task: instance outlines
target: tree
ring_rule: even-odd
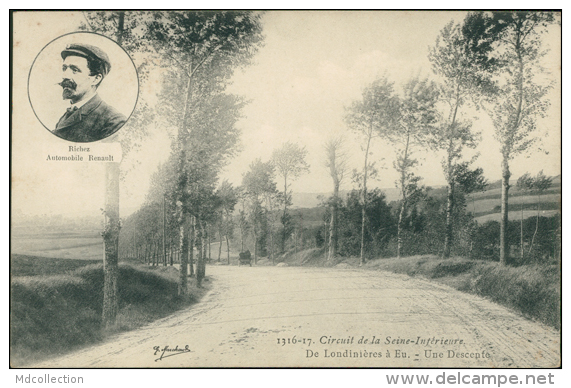
[[[288,237],[289,219],[287,211],[287,206],[291,204],[291,191],[289,188],[288,178],[294,180],[303,174],[309,172],[309,165],[306,161],[307,151],[305,147],[301,147],[297,144],[289,142],[285,142],[280,148],[275,150],[272,154],[271,161],[274,166],[276,171],[284,180],[283,204],[284,208],[282,218],[283,229],[284,228],[281,242],[282,244],[281,250],[285,252],[285,244]]]
[[[472,52],[485,57],[494,59],[497,65],[494,70],[497,77],[497,90],[486,97],[484,107],[491,118],[495,129],[495,136],[500,144],[502,159],[501,167],[502,175],[500,234],[500,263],[505,266],[508,262],[509,246],[507,237],[509,180],[511,176],[509,164],[514,157],[528,150],[537,139],[535,133],[538,118],[544,117],[549,105],[546,95],[551,85],[539,79],[544,72],[538,61],[547,53],[542,48],[541,36],[546,30],[548,25],[554,21],[554,14],[549,12],[529,11],[505,12],[481,15],[475,28],[470,31],[470,39],[474,42],[485,42],[477,47],[469,46]],[[481,47],[487,47],[482,54]],[[486,49],[490,47],[494,50]]]
[[[270,162],[263,162],[259,158],[250,164],[250,169],[243,175],[242,186],[249,201],[249,216],[250,222],[254,236],[254,260],[257,264],[258,251],[264,240],[267,223],[267,212],[263,205],[263,201],[266,196],[277,194],[276,184],[274,180],[274,165]]]
[[[240,252],[244,252],[244,241],[247,234],[250,229],[250,224],[249,224],[246,210],[246,206],[248,197],[244,187],[241,186],[237,188],[237,194],[239,207],[238,216],[238,224],[240,231]]]
[[[518,178],[516,186],[520,192],[530,192],[533,188],[534,180],[528,172]],[[524,239],[523,226],[524,216],[523,211],[524,213],[523,199],[521,205],[520,230],[520,258],[523,263],[524,257]]]
[[[399,188],[401,195],[401,202],[397,227],[397,257],[400,257],[402,249],[402,235],[403,223],[409,199],[417,195],[422,189],[419,185],[421,178],[414,173],[414,169],[418,163],[413,154],[416,147],[426,147],[428,134],[435,132],[435,125],[437,124],[438,114],[436,105],[439,93],[435,84],[427,79],[422,80],[418,77],[414,77],[405,84],[403,89],[404,95],[399,105],[400,110],[398,124],[387,128],[380,135],[394,143],[396,150],[396,159],[394,166],[400,176],[395,185]]]
[[[330,201],[330,213],[328,251],[327,261],[332,261],[335,257],[337,253],[338,239],[338,227],[337,223],[339,202],[340,202],[339,193],[340,186],[347,171],[347,164],[348,158],[343,146],[343,139],[339,137],[327,141],[325,145],[326,159],[326,166],[329,170],[333,183],[333,194]]]
[[[374,82],[363,91],[361,100],[353,102],[351,106],[347,109],[345,120],[348,126],[360,139],[362,143],[361,148],[365,154],[363,171],[360,175],[362,183],[361,239],[360,260],[362,266],[365,262],[364,248],[365,238],[365,230],[367,199],[367,181],[372,165],[369,161],[371,143],[374,138],[379,136],[380,133],[389,131],[394,128],[398,119],[399,109],[399,103],[397,98],[394,93],[393,83],[388,81],[387,77],[382,77]]]
[[[267,190],[262,194],[265,217],[267,221],[267,226],[269,234],[270,239],[269,244],[269,255],[272,262],[275,263],[274,250],[274,233],[275,227],[278,222],[279,218],[279,212],[278,210],[281,197],[281,193],[277,190]]]
[[[222,235],[224,234],[226,240],[227,250],[227,264],[230,265],[230,255],[229,238],[231,237],[234,227],[232,216],[235,207],[238,201],[237,193],[234,187],[225,179],[221,184],[216,193],[216,195],[219,199],[219,227],[220,241],[218,261],[220,261],[222,242]]]
[[[461,192],[467,195],[471,194],[472,204],[472,218],[475,217],[476,212],[475,201],[475,193],[484,191],[489,184],[483,175],[483,169],[481,168],[470,169],[471,161],[465,161],[457,165],[455,171],[455,176],[454,180],[456,185],[460,188]],[[469,252],[472,256],[474,241],[473,237],[476,226],[474,222],[471,222],[470,233],[470,245]]]
[[[462,109],[476,94],[477,89],[490,88],[492,83],[490,77],[490,66],[485,66],[484,62],[474,57],[468,47],[472,42],[464,36],[463,32],[473,24],[473,18],[469,18],[465,23],[464,29],[461,25],[451,22],[445,26],[438,37],[435,46],[431,48],[429,55],[433,71],[442,81],[439,86],[440,92],[440,99],[444,105],[441,125],[436,126],[431,141],[433,147],[438,150],[444,150],[445,156],[442,164],[448,187],[446,214],[446,230],[443,256],[447,259],[450,255],[453,233],[453,225],[455,178],[461,165],[462,155],[464,147],[475,148],[478,136],[471,131],[471,122],[462,118]]]
[[[367,227],[365,230],[365,241],[368,256],[380,256],[384,254],[390,240],[396,234],[396,224],[393,219],[390,206],[386,203],[386,198],[383,192],[376,188],[367,192]],[[342,256],[357,256],[360,252],[362,216],[362,193],[358,190],[352,190],[347,195],[345,201],[340,200],[338,208],[338,235],[339,241],[338,254]],[[327,215],[328,220],[331,215]]]
[[[202,228],[201,221],[189,221],[192,206],[189,205],[191,190],[197,190],[198,180],[192,182],[188,179],[203,175],[204,156],[225,155],[225,150],[218,150],[214,148],[190,150],[190,146],[195,146],[194,140],[201,138],[199,145],[207,145],[205,137],[192,125],[199,120],[192,120],[200,111],[199,104],[207,97],[223,90],[233,72],[237,68],[248,64],[262,41],[260,15],[245,11],[235,12],[223,11],[211,12],[207,11],[193,12],[154,12],[152,20],[148,24],[148,32],[146,36],[156,50],[164,59],[162,64],[172,71],[168,74],[177,86],[166,91],[177,96],[178,104],[172,104],[174,114],[170,116],[178,129],[174,149],[179,159],[177,192],[178,218],[180,233],[181,260],[180,293],[185,295],[187,286],[188,226],[197,225]],[[211,115],[217,115],[216,105],[211,105]],[[195,208],[193,217],[203,214],[200,210]],[[201,195],[194,195],[200,201],[194,203],[200,205]],[[217,168],[209,163],[206,167]]]
[[[459,164],[455,170],[455,181],[464,194],[472,194],[472,214],[474,217],[476,213],[475,204],[475,200],[474,193],[484,191],[488,185],[488,182],[483,175],[483,168],[470,169],[471,162],[463,162]]]
[[[120,215],[119,211],[120,199],[120,163],[108,163],[106,167],[105,180],[106,184],[105,195],[105,227],[102,234],[104,242],[104,293],[102,315],[102,323],[104,328],[109,329],[115,325],[118,308],[118,285],[119,269],[118,265],[119,253]],[[144,42],[139,40],[137,32],[142,27],[141,14],[122,11],[114,12],[93,12],[84,13],[87,24],[79,27],[83,30],[88,29],[105,35],[113,39],[132,56],[137,52],[145,51]],[[152,118],[152,111],[139,108],[147,106],[142,98],[142,102],[135,111],[132,119],[118,135],[108,139],[108,141],[121,141],[124,156],[129,152],[137,142],[147,134],[147,128]],[[143,80],[146,72],[142,71],[147,61],[143,61],[137,64]]]
[[[537,210],[536,225],[535,229],[530,246],[529,253],[531,253],[533,247],[534,241],[538,231],[539,225],[539,221],[541,200],[541,196],[545,191],[551,187],[552,183],[552,178],[548,177],[543,174],[543,169],[533,178],[530,189],[538,196]]]

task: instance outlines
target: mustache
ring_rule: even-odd
[[[62,88],[68,88],[74,90],[76,89],[77,85],[73,80],[67,79],[65,79],[58,83]]]

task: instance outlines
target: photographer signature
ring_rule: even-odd
[[[157,346],[153,346],[154,354],[155,356],[159,354],[161,354],[159,358],[155,359],[155,362],[162,360],[162,359],[181,354],[191,352],[190,348],[189,350],[189,345],[185,345],[185,347],[183,348],[179,348],[178,345],[174,348],[171,348],[167,345],[163,347]]]

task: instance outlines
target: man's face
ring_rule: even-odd
[[[82,57],[70,55],[65,58],[62,67],[62,81],[60,84],[63,89],[62,95],[64,99],[70,99],[74,103],[82,99],[83,96],[89,91],[96,88],[101,79],[101,75],[98,74],[91,76],[87,63],[87,59]]]

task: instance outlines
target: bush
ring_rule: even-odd
[[[66,352],[83,345],[94,343],[101,340],[105,334],[101,331],[101,319],[103,299],[103,266],[99,264],[86,266],[64,275],[21,277],[13,278],[11,283],[10,350],[12,366],[36,361],[47,356]],[[189,287],[191,294],[186,298],[178,297],[178,271],[171,267],[156,269],[139,268],[121,264],[119,273],[118,288],[119,297],[118,330],[128,330],[169,314],[195,300],[200,294],[195,288]]]
[[[475,274],[473,290],[477,294],[488,297],[498,303],[514,308],[528,317],[535,318],[560,330],[560,302],[561,298],[560,289],[560,278],[555,266],[540,267],[536,266],[506,267],[491,263],[486,266],[480,268]]]
[[[368,263],[366,267],[414,276],[420,275],[433,279],[462,291],[476,294],[490,299],[499,304],[512,308],[527,317],[536,319],[560,330],[561,318],[560,303],[561,299],[560,288],[561,283],[558,265],[528,265],[517,267],[502,266],[498,263],[460,258],[442,259],[433,255],[407,257],[375,260]]]

